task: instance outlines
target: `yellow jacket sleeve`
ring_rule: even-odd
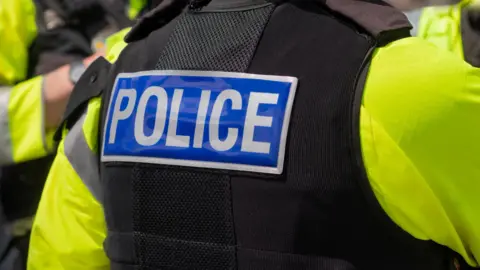
[[[141,11],[145,6],[147,2],[146,0],[130,0],[129,3],[128,12],[127,10],[128,16],[132,20],[136,18]]]
[[[11,87],[0,87],[0,165],[23,162],[29,160],[38,158],[47,155],[52,148],[53,140],[53,130],[46,130],[44,123],[43,90],[42,92],[43,77],[37,77]]]
[[[104,252],[103,245],[106,235],[106,228],[103,210],[101,204],[101,190],[99,178],[97,153],[98,153],[97,139],[101,100],[99,97],[90,101],[87,110],[84,115],[64,137],[59,146],[58,152],[47,179],[32,229],[28,260],[28,270],[42,270],[46,269],[55,270],[65,269],[72,270],[90,270],[109,269],[109,261]],[[127,34],[127,29],[111,39],[107,40],[107,54],[111,60],[115,60],[126,45],[119,36]]]
[[[11,85],[18,81],[24,80],[26,75],[28,63],[28,49],[37,34],[36,22],[35,18],[36,12],[34,1],[30,0],[16,0],[12,1],[0,1],[0,35],[1,39],[0,46],[0,85]]]
[[[416,38],[408,38],[391,44],[377,51],[371,65],[370,74],[366,82],[361,117],[361,137],[364,161],[373,190],[385,212],[402,228],[416,238],[433,241],[446,246],[461,254],[470,265],[478,266],[480,262],[480,111],[480,71],[467,64],[455,55],[446,52]]]
[[[74,270],[88,270],[109,269],[109,262],[103,250],[103,242],[106,236],[106,228],[103,211],[98,198],[93,195],[99,196],[99,178],[96,139],[101,100],[97,98],[90,101],[87,111],[84,115],[68,133],[60,145],[46,183],[32,229],[28,261],[28,269],[33,270],[57,269]],[[92,183],[89,187],[84,183]]]

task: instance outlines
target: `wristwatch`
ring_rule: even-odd
[[[85,72],[86,68],[82,61],[75,61],[70,64],[69,75],[69,77],[70,81],[74,84],[76,84],[84,72]]]

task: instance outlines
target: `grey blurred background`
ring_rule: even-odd
[[[413,37],[414,36],[417,34],[418,26],[419,19],[421,14],[421,9],[417,9],[412,11],[406,12],[405,13],[412,24],[414,28],[413,28],[411,33]]]

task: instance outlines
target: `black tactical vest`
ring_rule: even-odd
[[[290,121],[283,174],[269,175],[259,173],[126,162],[101,162],[101,179],[104,190],[102,198],[108,230],[105,248],[113,269],[237,269],[394,270],[455,269],[452,252],[432,242],[417,240],[395,225],[383,211],[372,193],[363,165],[359,137],[359,118],[363,87],[374,49],[407,36],[410,26],[403,14],[380,1],[338,0],[316,1],[215,0],[203,8],[194,0],[189,9],[159,29],[166,20],[162,5],[136,26],[127,39],[130,43],[111,70],[108,78],[98,77],[98,81],[106,80],[99,138],[101,143],[106,112],[116,74],[152,70],[199,70],[236,72],[297,77],[298,85]],[[95,75],[88,82],[95,84]]]

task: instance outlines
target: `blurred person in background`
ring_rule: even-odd
[[[461,2],[447,6],[439,7],[428,7],[423,10],[419,22],[418,36],[430,42],[443,49],[450,51],[463,58],[467,62],[476,67],[480,67],[480,1],[474,0],[463,0]]]
[[[115,1],[117,2],[81,0],[74,1],[48,0],[13,0],[0,2],[0,64],[0,163],[2,167],[0,173],[0,205],[3,211],[0,216],[0,270],[25,269],[25,265],[31,221],[37,206],[47,173],[50,167],[54,150],[53,133],[60,123],[68,99],[74,85],[88,65],[99,56],[104,54],[105,38],[111,34],[132,24],[135,17],[142,13],[146,0]]]
[[[390,0],[391,4],[405,12],[416,28],[412,34],[424,39],[447,51],[451,52],[461,57],[470,64],[476,67],[480,67],[480,1],[476,0],[431,0],[427,1],[423,0]]]
[[[442,9],[446,6],[457,4],[459,0],[389,0],[385,1],[404,12],[407,17],[412,24],[413,27],[411,31],[412,36],[417,36],[418,32],[419,22],[422,15],[423,11],[426,7],[436,7],[432,9],[438,8]]]

